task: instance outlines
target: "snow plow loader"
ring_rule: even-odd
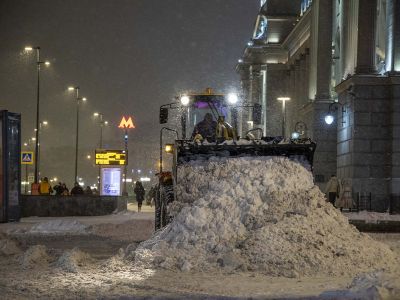
[[[254,103],[239,103],[237,96],[233,94],[223,95],[214,93],[209,87],[204,93],[196,94],[187,94],[176,97],[178,101],[160,106],[160,124],[167,124],[170,111],[176,111],[175,118],[181,121],[175,123],[173,128],[162,127],[160,134],[160,167],[158,188],[155,199],[155,230],[161,229],[173,220],[168,211],[168,206],[174,201],[180,201],[176,198],[174,187],[178,183],[177,172],[179,166],[195,160],[206,160],[212,157],[226,157],[231,158],[249,156],[262,156],[266,157],[277,156],[283,156],[298,161],[312,171],[313,160],[316,144],[309,139],[303,138],[285,140],[283,136],[265,137],[261,128],[252,128],[239,137],[237,132],[240,110],[256,124],[261,124],[261,105]],[[163,151],[172,155],[172,169],[168,171],[163,170]],[[163,139],[166,132],[171,132],[175,135],[174,142],[164,143]],[[188,131],[191,135],[187,136]],[[176,123],[180,123],[178,127]]]

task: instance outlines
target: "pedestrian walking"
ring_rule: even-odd
[[[326,188],[325,189],[325,193],[328,200],[332,205],[335,205],[336,199],[339,197],[340,193],[340,182],[336,176],[337,175],[331,175],[331,177],[327,184]]]
[[[39,194],[42,195],[51,195],[49,194],[53,193],[53,189],[52,189],[51,185],[50,185],[47,177],[44,177],[42,181],[40,182],[39,187]]]
[[[138,212],[142,211],[141,210],[143,199],[144,201],[145,190],[141,182],[141,181],[137,180],[135,184],[134,192],[136,196],[136,200],[138,204]]]
[[[146,204],[150,206],[151,208],[152,206],[153,205],[156,194],[156,186],[152,186],[146,196]]]
[[[342,193],[335,203],[336,207],[339,207],[341,212],[344,209],[342,208],[348,209],[351,213],[351,211],[354,206],[353,204],[352,189],[351,181],[349,179],[345,179],[342,184],[343,188],[343,192]]]

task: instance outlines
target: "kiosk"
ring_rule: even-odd
[[[19,202],[21,186],[21,172],[20,155],[21,147],[20,143],[21,115],[16,113],[12,113],[2,109],[0,112],[0,222],[20,221],[20,207]]]

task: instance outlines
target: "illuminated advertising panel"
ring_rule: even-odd
[[[124,150],[112,150],[100,149],[96,149],[95,154],[95,164],[98,165],[125,165],[126,163],[126,154]]]
[[[115,167],[110,167],[108,168],[101,168],[101,186],[100,195],[105,196],[120,196],[121,194],[121,189],[122,173],[121,168]]]

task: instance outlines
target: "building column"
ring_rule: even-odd
[[[240,76],[242,95],[244,101],[248,101],[251,95],[250,90],[250,75],[249,77],[250,71],[250,65],[248,64],[241,64],[238,68],[238,72]],[[237,112],[237,127],[236,129],[239,136],[242,136],[243,128],[243,120],[244,122],[245,118],[243,115],[243,109],[239,109]],[[231,124],[234,125],[236,124]]]
[[[330,86],[331,72],[327,70],[331,70],[332,44],[332,0],[320,0],[313,2],[311,28],[311,49],[310,56],[311,54],[310,83],[310,98],[312,98],[316,101],[330,99]]]
[[[356,68],[355,70],[356,74],[372,74],[376,72],[375,63],[375,43],[377,0],[370,0],[366,1],[359,1],[358,19],[357,60]]]
[[[290,75],[289,80],[289,84],[288,89],[291,100],[286,103],[286,127],[285,136],[290,137],[294,129],[294,125],[297,119],[298,109],[301,105],[302,99],[302,93],[304,81],[303,75],[301,71],[301,59],[296,59],[289,74]]]
[[[400,72],[400,0],[387,0],[387,9],[386,13],[387,19],[387,35],[386,50],[385,61],[386,71],[390,73]]]
[[[261,92],[261,77],[260,79],[261,71],[261,66],[259,65],[251,65],[250,68],[250,72],[249,76],[250,82],[250,95],[249,100],[250,104],[261,104],[260,102],[261,96],[260,98]],[[243,121],[247,123],[242,125],[246,128],[246,131],[258,127],[259,124],[255,124],[253,118],[252,114],[253,108],[246,108],[245,110],[247,115],[246,119]]]
[[[260,94],[261,88],[260,84],[261,66],[259,65],[251,65],[250,68],[249,72],[250,72],[249,76],[250,80],[250,94],[249,102],[254,103],[260,103]]]
[[[308,90],[309,84],[309,79],[310,65],[309,67],[310,61],[310,53],[309,48],[306,48],[305,57],[305,71],[304,78],[305,82],[304,89],[304,101],[306,101],[302,104],[304,105],[308,104],[310,99],[309,96]]]
[[[267,120],[268,122],[267,115],[267,67],[265,64],[262,68],[261,73],[261,95],[262,115],[262,123],[263,135],[266,136],[267,134]]]
[[[325,127],[324,118],[328,110],[329,105],[332,101],[330,88],[331,82],[332,54],[332,0],[319,0],[312,3],[310,50],[308,68],[309,72],[309,87],[307,95],[307,99],[312,99],[314,102],[304,106],[301,113],[307,126],[309,135],[318,145],[314,157],[314,173],[316,182],[322,189],[332,174],[336,173],[336,129],[333,127]]]

